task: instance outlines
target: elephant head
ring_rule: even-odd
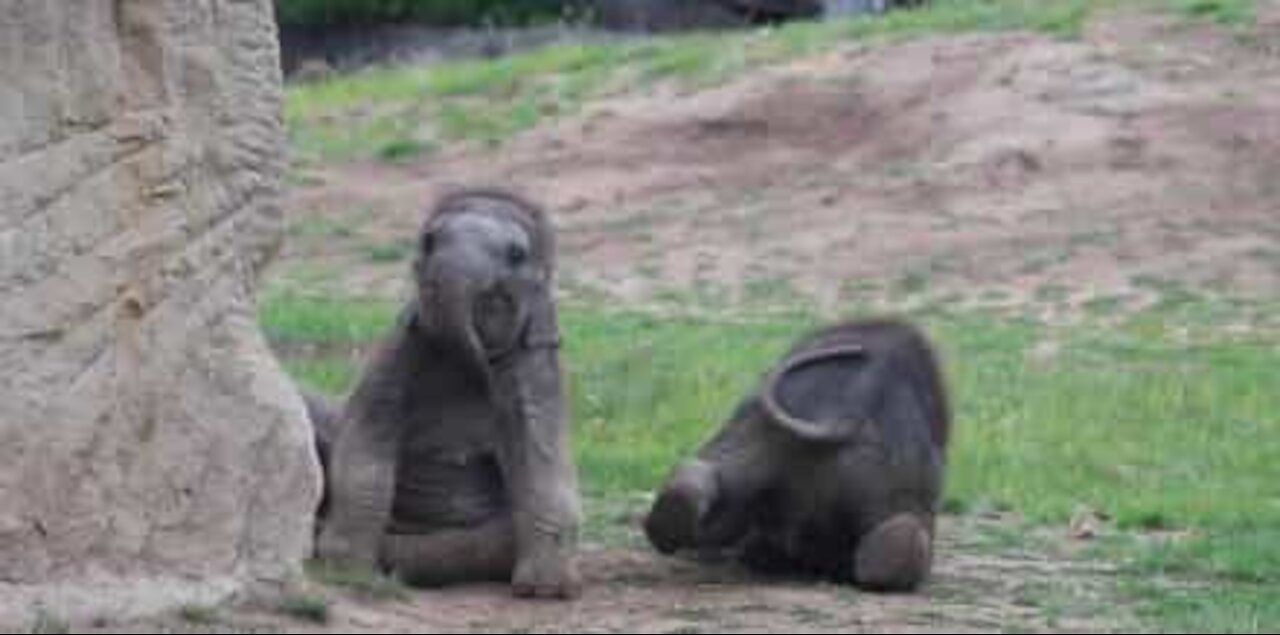
[[[557,329],[551,300],[554,265],[554,246],[547,222],[539,208],[504,191],[471,190],[450,195],[442,200],[421,231],[413,273],[417,289],[417,311],[427,337],[452,346],[472,368],[485,372],[522,348],[555,345]]]

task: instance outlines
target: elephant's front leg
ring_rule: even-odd
[[[333,449],[327,482],[331,498],[328,517],[318,539],[317,554],[323,561],[373,568],[377,563],[379,546],[390,519],[395,487],[396,457],[396,440],[392,429],[379,429],[364,421],[345,426],[339,441]]]
[[[515,539],[512,518],[504,514],[474,527],[442,529],[424,533],[387,534],[382,541],[381,559],[385,568],[408,584],[416,586],[433,587],[462,582],[510,580],[515,564]]]
[[[495,393],[499,402],[504,478],[510,495],[516,552],[516,563],[512,581],[515,594],[522,597],[571,598],[579,595],[581,583],[576,564],[578,536],[581,515],[577,476],[570,452],[568,422],[565,410],[558,355],[554,348],[523,351],[494,371]]]
[[[406,416],[404,383],[412,376],[417,353],[407,327],[401,327],[376,353],[370,367],[347,402],[332,448],[325,477],[329,500],[328,516],[318,538],[316,551],[319,559],[333,563],[370,567],[376,566],[380,541],[389,524],[395,492],[395,483],[403,420]]]

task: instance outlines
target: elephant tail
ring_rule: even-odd
[[[322,524],[328,516],[329,504],[329,473],[332,450],[337,438],[342,420],[343,408],[340,402],[330,397],[303,390],[299,392],[303,399],[312,429],[314,443],[321,465],[323,481],[323,494],[316,510],[317,525],[316,529],[317,535]]]
[[[330,397],[303,390],[301,394],[303,398],[311,425],[316,447],[320,457],[321,463],[327,473],[332,447],[336,439],[340,425],[342,413],[342,407],[337,401]]]

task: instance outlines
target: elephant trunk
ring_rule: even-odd
[[[464,359],[469,367],[484,374],[488,372],[488,356],[476,328],[476,301],[487,285],[492,274],[481,267],[469,265],[466,258],[441,258],[436,261],[420,283],[420,313],[423,317],[428,333],[437,341],[450,347]]]

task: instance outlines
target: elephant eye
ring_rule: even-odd
[[[422,255],[429,255],[435,247],[435,237],[433,232],[427,231],[422,234],[419,247]]]
[[[507,247],[506,257],[507,261],[510,266],[515,267],[522,265],[528,260],[528,250],[524,247],[517,244],[512,244]]]

